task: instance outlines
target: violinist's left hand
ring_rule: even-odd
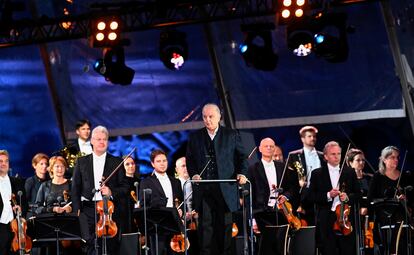
[[[21,207],[18,205],[16,205],[12,207],[13,212],[18,213],[16,212],[21,212]]]
[[[247,180],[246,176],[242,175],[243,174],[239,174],[238,173],[237,178],[239,185],[243,185],[246,184]]]
[[[288,200],[286,196],[282,195],[280,195],[277,200],[278,203],[281,204],[287,201]]]
[[[180,218],[182,217],[183,213],[182,209],[179,209],[177,210]]]
[[[403,194],[399,195],[398,194],[397,198],[399,201],[404,200],[406,200],[406,196]]]
[[[349,200],[349,199],[346,193],[345,192],[341,192],[339,196],[340,200],[340,201],[344,202],[348,202]]]
[[[104,185],[104,186],[101,187],[101,194],[104,196],[111,196],[112,194],[112,193],[109,187]]]

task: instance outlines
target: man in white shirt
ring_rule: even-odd
[[[20,179],[14,177],[8,176],[9,166],[9,153],[5,150],[0,150],[0,255],[7,255],[10,250],[13,237],[10,227],[10,222],[14,219],[16,211],[21,211],[24,218],[28,207],[25,192],[24,186]],[[16,203],[21,203],[21,207],[18,205],[12,205],[11,201],[13,193],[15,196]]]
[[[326,144],[324,148],[324,157],[328,164],[316,169],[312,173],[312,180],[309,189],[309,202],[316,205],[317,219],[317,231],[316,235],[320,249],[323,255],[340,254],[346,255],[351,254],[355,254],[355,237],[354,233],[346,234],[334,231],[333,226],[335,221],[339,220],[335,212],[336,207],[342,202],[352,207],[359,197],[360,191],[355,172],[348,168],[340,169],[341,153],[341,148],[337,142],[331,141]],[[348,210],[348,221],[352,223],[352,212]]]
[[[299,206],[298,211],[305,220],[307,221],[308,225],[315,225],[314,205],[310,204],[306,204],[305,202],[308,190],[311,180],[311,174],[313,170],[319,168],[325,164],[322,152],[316,150],[315,145],[316,145],[318,129],[313,126],[303,126],[299,132],[303,148],[290,152],[288,157],[289,159],[288,168],[297,172],[298,180],[300,188],[299,191],[301,197]]]
[[[159,208],[168,207],[170,208],[175,207],[183,201],[183,195],[180,181],[177,179],[167,175],[168,162],[166,153],[161,150],[152,150],[150,157],[152,167],[153,166],[154,170],[153,174],[141,181],[139,194],[140,200],[140,205],[143,206],[144,202],[143,200],[145,195],[143,190],[152,190],[151,194],[146,201],[146,206],[153,208]],[[171,239],[171,235],[163,234],[161,226],[159,230],[158,242],[159,254],[169,254],[169,240]],[[150,240],[151,244],[151,250],[155,253],[155,235],[152,235]],[[180,212],[182,209],[177,208]]]
[[[116,209],[113,218],[117,225],[121,226],[121,220],[122,211],[127,209],[118,206],[122,198],[128,195],[129,187],[125,174],[125,170],[121,158],[112,155],[107,153],[109,133],[105,127],[101,126],[97,126],[92,132],[92,137],[91,142],[93,146],[93,153],[83,157],[78,158],[74,171],[72,182],[72,193],[73,211],[79,213],[89,221],[87,225],[89,236],[84,237],[88,243],[88,254],[94,254],[95,216],[95,201],[101,201],[103,196],[109,197],[113,202]],[[110,254],[117,254],[119,245],[113,237],[107,244]],[[117,171],[104,185],[100,185],[102,181],[107,179],[116,169]]]

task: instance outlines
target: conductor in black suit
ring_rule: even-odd
[[[166,207],[171,208],[175,207],[183,201],[183,194],[180,181],[173,177],[167,175],[168,162],[166,153],[161,150],[152,150],[150,157],[152,167],[153,166],[154,170],[153,174],[142,181],[140,185],[139,197],[141,198],[140,205],[144,204],[143,197],[144,199],[144,190],[151,190],[150,199],[146,200],[147,206],[154,208],[164,208]],[[172,236],[171,234],[163,233],[161,228],[159,235],[158,242],[159,254],[172,254],[168,244]],[[151,235],[151,254],[155,254],[155,235]],[[178,208],[180,216],[182,214],[182,210]]]
[[[280,162],[271,160],[276,147],[275,142],[270,138],[265,138],[260,141],[259,150],[262,156],[260,161],[255,163],[248,168],[248,177],[252,184],[253,202],[253,208],[257,210],[274,211],[277,202],[281,203],[288,201],[295,206],[298,199],[298,192],[297,172],[287,169],[283,175],[284,168],[284,164]],[[286,220],[281,215],[280,221],[275,224],[285,224]],[[254,224],[252,229],[257,230],[256,226]]]
[[[74,173],[72,180],[72,193],[73,211],[80,213],[80,218],[86,218],[88,227],[84,237],[87,241],[88,247],[88,254],[93,254],[94,249],[95,227],[95,202],[101,201],[103,196],[107,196],[114,202],[115,211],[112,216],[117,226],[121,226],[120,221],[121,210],[126,209],[118,206],[121,198],[127,196],[128,188],[128,183],[125,176],[125,170],[122,164],[122,159],[107,153],[108,141],[109,134],[107,129],[101,125],[93,129],[91,142],[93,146],[93,154],[78,158],[77,162],[75,166]],[[111,254],[118,254],[118,237],[108,239],[107,247]],[[101,181],[109,176],[120,164],[120,167],[107,183],[101,187]],[[97,250],[101,251],[102,246]]]
[[[206,104],[203,108],[202,112],[205,128],[200,129],[191,134],[188,141],[186,156],[188,171],[192,179],[214,180],[215,179],[238,179],[239,184],[245,184],[247,179],[244,174],[247,172],[247,156],[245,152],[238,132],[234,130],[220,126],[219,123],[221,116],[218,106],[214,104]],[[194,188],[194,192],[193,201],[195,208],[199,213],[199,230],[201,254],[230,254],[231,240],[232,212],[237,210],[239,203],[238,191],[236,183],[203,183]],[[204,172],[201,171],[205,168]]]
[[[10,227],[10,223],[14,218],[14,214],[17,210],[21,210],[23,218],[25,217],[28,207],[25,192],[24,186],[20,179],[14,177],[8,176],[9,166],[9,153],[5,150],[0,150],[0,255],[5,255],[9,253],[11,246],[11,242],[13,238],[13,234]],[[11,205],[11,199],[13,193],[18,204],[21,199],[21,207],[18,205]]]
[[[324,148],[324,157],[328,164],[320,168],[314,170],[312,173],[309,196],[310,202],[316,204],[317,225],[317,237],[320,241],[321,249],[323,255],[341,254],[355,254],[356,250],[355,245],[355,235],[352,233],[348,235],[341,235],[334,232],[333,227],[334,223],[337,219],[335,212],[337,206],[344,202],[353,207],[355,202],[359,199],[359,187],[356,176],[355,171],[349,168],[340,169],[341,153],[341,148],[337,142],[331,141],[326,144]],[[349,221],[352,217],[352,210],[349,211]]]

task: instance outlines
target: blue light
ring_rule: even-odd
[[[241,44],[239,48],[240,48],[240,52],[243,54],[244,53],[248,50],[248,46],[245,44]]]
[[[315,34],[314,38],[315,38],[316,43],[319,44],[323,43],[324,39],[324,35],[320,34]]]

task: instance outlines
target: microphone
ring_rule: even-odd
[[[145,194],[151,195],[152,193],[152,189],[143,189],[144,194],[147,193]]]
[[[136,187],[138,187],[139,183],[139,182],[136,181],[136,183],[135,181],[133,185]]]
[[[23,194],[23,193],[20,189],[17,193],[17,194],[20,198]],[[412,188],[412,187],[411,186],[411,188]]]

